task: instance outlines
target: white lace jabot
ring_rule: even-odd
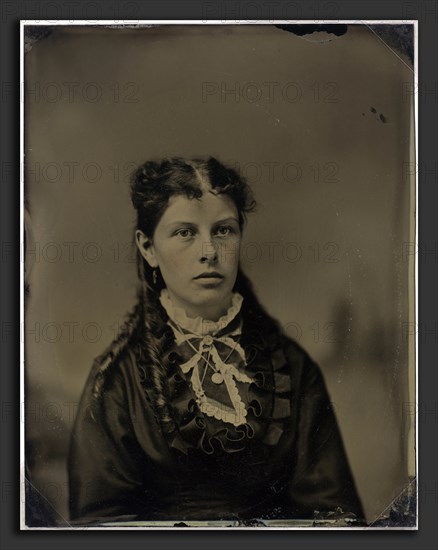
[[[241,323],[227,332],[223,332],[239,314],[243,300],[242,296],[238,293],[234,293],[232,297],[232,304],[225,315],[215,322],[204,319],[200,316],[193,318],[189,318],[183,309],[174,305],[171,300],[166,288],[160,294],[160,301],[169,318],[168,322],[174,333],[177,346],[188,346],[188,355],[185,362],[179,365],[183,373],[187,375],[191,373],[190,381],[196,396],[196,400],[200,409],[204,414],[237,426],[246,423],[247,410],[240,396],[236,382],[249,384],[253,380],[238,368],[238,363],[246,361],[245,352],[239,343],[239,338],[241,334]],[[214,387],[224,386],[232,406],[226,405],[216,398]]]
[[[243,300],[243,297],[237,292],[233,293],[231,306],[228,308],[227,312],[216,321],[212,321],[204,319],[200,316],[193,318],[188,317],[184,309],[176,306],[172,302],[167,289],[163,289],[160,296],[160,302],[171,320],[180,327],[194,334],[198,334],[201,336],[208,334],[214,335],[218,332],[223,329],[239,314]]]

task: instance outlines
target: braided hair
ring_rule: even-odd
[[[207,183],[212,192],[229,196],[235,204],[238,214],[240,228],[244,225],[247,213],[254,209],[255,203],[250,189],[244,178],[233,169],[225,166],[214,157],[186,159],[175,157],[157,162],[149,161],[138,167],[131,177],[131,200],[137,214],[135,230],[140,229],[147,237],[152,238],[155,230],[172,196],[179,195],[189,198],[200,198],[204,193],[203,184]],[[154,277],[153,270],[137,249],[137,272],[139,280],[139,286],[136,305],[125,321],[118,336],[98,359],[103,371],[119,357],[128,346],[132,347],[147,384],[151,388],[152,406],[163,433],[172,433],[176,428],[169,406],[168,374],[170,357],[168,352],[174,341],[173,332],[168,330],[167,315],[159,299],[161,291],[166,285],[160,274]],[[261,307],[247,278],[239,268],[235,289],[243,295],[245,307],[248,315],[260,314]]]

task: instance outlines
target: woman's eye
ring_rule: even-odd
[[[221,226],[217,228],[216,233],[217,235],[222,236],[227,236],[233,233],[234,232],[232,227],[230,226]]]
[[[175,232],[175,235],[179,236],[183,238],[188,238],[193,236],[194,235],[193,230],[186,228],[185,229],[181,229]]]

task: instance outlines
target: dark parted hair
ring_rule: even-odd
[[[246,214],[253,210],[255,205],[251,190],[246,181],[236,170],[226,166],[213,157],[185,159],[180,157],[176,157],[157,161],[147,161],[136,169],[131,178],[131,199],[137,215],[135,230],[140,229],[148,238],[153,238],[154,232],[166,208],[171,197],[178,195],[193,199],[201,199],[206,183],[213,192],[226,195],[232,199],[238,212],[239,223],[242,230],[246,219]],[[137,303],[122,327],[118,336],[100,357],[101,372],[118,358],[127,346],[131,346],[135,351],[138,362],[153,396],[152,404],[156,417],[164,433],[172,433],[176,428],[170,411],[168,390],[169,350],[174,340],[167,324],[168,317],[158,298],[165,283],[159,274],[155,283],[152,269],[136,247],[137,251],[137,269],[139,280],[138,298]],[[243,294],[245,311],[262,310],[247,278],[239,268],[234,290]]]

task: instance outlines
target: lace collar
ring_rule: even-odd
[[[212,321],[204,319],[200,316],[193,318],[188,317],[184,309],[176,306],[172,302],[167,289],[163,289],[160,296],[160,301],[171,321],[181,328],[193,334],[197,334],[202,337],[208,334],[214,335],[223,330],[234,320],[239,313],[243,302],[243,297],[237,292],[233,293],[232,299],[232,303],[225,314],[220,317],[218,321]]]

